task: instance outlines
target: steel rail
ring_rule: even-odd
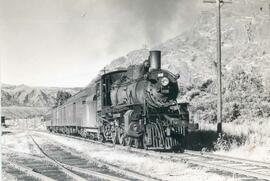
[[[266,167],[270,168],[270,163],[268,162],[259,161],[253,160],[249,160],[247,159],[234,157],[222,155],[212,154],[214,153],[199,152],[188,150],[186,150],[185,153],[191,155],[199,156],[203,157],[214,158],[223,160],[227,160],[229,161],[245,163],[254,165],[263,166],[261,167]]]
[[[233,167],[225,166],[226,165],[221,165],[213,163],[209,163],[205,161],[194,160],[192,159],[187,159],[185,158],[187,163],[189,163],[193,164],[210,168],[215,169],[217,169],[223,171],[231,172],[231,173],[243,175],[248,176],[254,177],[260,179],[270,180],[270,174],[268,174],[260,173],[248,170],[248,171],[246,170]]]
[[[132,177],[140,180],[155,181],[159,181],[159,179],[154,178],[147,175],[141,174],[134,171],[128,170],[129,169],[119,168],[118,166],[111,164],[95,159],[93,159],[94,161],[106,166],[107,168],[116,172],[124,174],[124,175]],[[96,144],[100,144],[104,146],[106,146],[112,148],[118,148],[122,149],[126,151],[129,150],[130,152],[130,148],[128,147],[124,147],[117,145],[108,144],[94,141],[95,140],[89,140],[82,138],[74,136],[68,135],[64,135],[71,138],[76,139],[83,141],[85,141]],[[78,154],[73,152],[73,154],[77,155],[78,156],[83,156]],[[66,148],[60,145],[57,145],[64,148],[65,150]],[[138,149],[135,150],[138,151]],[[142,149],[141,151],[143,151]]]
[[[104,143],[99,142],[80,137],[68,135],[59,134],[55,134],[58,135],[76,139],[89,142],[96,144],[102,145],[108,147],[114,148],[118,148],[122,150],[138,153],[145,154],[159,158],[168,160],[177,161],[184,161],[185,163],[189,163],[191,164],[205,167],[222,171],[226,171],[235,174],[243,175],[255,178],[261,179],[270,180],[270,174],[261,173],[253,171],[232,167],[224,165],[223,161],[223,165],[222,165],[215,163],[210,163],[210,159],[209,162],[201,160],[197,160],[193,158],[189,158],[193,156],[191,154],[192,152],[195,156],[195,151],[186,150],[185,153],[179,154],[180,155],[164,153],[142,150],[134,148],[128,147],[123,147],[123,146]],[[245,159],[237,158],[234,159],[235,160],[241,164],[246,163],[253,164],[260,166],[269,167],[268,163],[266,162],[262,162]],[[224,156],[229,158],[227,160],[222,156],[216,156],[216,158],[213,158],[214,156],[211,158],[214,159],[222,159],[228,163],[226,164],[232,163],[227,161],[232,161],[233,161],[232,157],[226,156]],[[206,156],[201,155],[201,151],[196,154],[197,157],[206,158],[208,157]],[[208,158],[212,156],[212,154],[209,154]],[[257,165],[260,163],[262,165]]]
[[[34,169],[27,167],[26,167],[19,164],[15,163],[11,161],[5,160],[5,162],[7,162],[16,169],[20,170],[20,171],[24,172],[28,175],[43,181],[57,181],[51,178],[46,176],[32,170]]]
[[[39,145],[34,139],[31,135],[29,135],[32,140],[37,147],[40,151],[45,157],[47,160],[52,162],[53,163],[54,163],[60,167],[62,171],[66,173],[68,175],[76,180],[83,181],[87,181],[87,180],[76,174],[72,172],[63,166],[61,163],[47,155]]]
[[[88,175],[91,175],[102,179],[106,179],[112,181],[128,181],[127,179],[123,179],[123,178],[116,177],[101,173],[87,169],[85,169],[73,166],[67,164],[61,163],[57,161],[60,164],[64,167],[70,170],[81,173]]]
[[[31,138],[35,144],[45,157],[50,161],[57,164],[58,166],[62,168],[64,172],[65,172],[70,176],[74,178],[76,180],[82,181],[86,181],[86,179],[70,171],[73,171],[81,173],[92,176],[97,177],[102,179],[106,179],[112,181],[128,181],[127,179],[119,178],[120,177],[111,176],[107,174],[105,174],[98,172],[87,169],[85,169],[77,167],[62,163],[52,158],[44,152],[42,148],[39,145],[34,139],[30,134],[30,136]]]
[[[135,172],[136,171],[131,171],[126,169],[120,168],[118,166],[111,164],[110,164],[106,162],[95,159],[93,159],[94,162],[99,163],[102,165],[106,166],[108,169],[114,171],[118,173],[121,173],[127,176],[141,180],[154,181],[159,181],[159,179],[153,178],[149,176]],[[78,154],[73,152],[74,155],[79,156],[83,156]],[[65,149],[66,149],[65,147],[61,146],[62,147]]]

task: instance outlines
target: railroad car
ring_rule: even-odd
[[[177,80],[179,76],[161,68],[161,51],[150,51],[149,58],[139,65],[131,65],[125,70],[114,71],[106,73],[99,78],[93,85],[86,88],[67,100],[63,104],[52,109],[51,114],[52,119],[48,121],[47,127],[49,131],[67,134],[76,134],[85,137],[98,140],[102,142],[112,142],[115,144],[128,145],[133,147],[149,149],[176,150],[183,150],[185,146],[185,137],[189,129],[196,129],[198,125],[189,123],[189,113],[187,109],[187,103],[177,103],[177,99],[179,92]]]

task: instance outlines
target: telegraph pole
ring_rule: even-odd
[[[106,74],[106,67],[104,67],[102,71],[103,71],[103,74]]]
[[[268,3],[268,7],[269,19],[270,21],[270,1],[269,0],[267,1]]]
[[[217,132],[219,136],[222,136],[222,75],[221,52],[221,20],[220,15],[221,3],[226,3],[222,0],[205,0],[202,2],[207,3],[216,3],[216,19],[217,37],[217,72],[218,70],[217,77],[218,100],[217,103]],[[228,3],[232,3],[230,2],[225,2]]]

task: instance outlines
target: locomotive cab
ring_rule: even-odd
[[[96,96],[98,108],[98,111],[101,111],[104,107],[111,106],[112,104],[110,93],[111,88],[113,83],[120,79],[126,72],[126,70],[120,70],[118,71],[110,72],[106,74],[102,75],[102,76],[100,79],[96,81]]]

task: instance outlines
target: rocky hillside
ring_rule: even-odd
[[[30,117],[36,115],[42,115],[47,111],[49,107],[55,105],[57,93],[59,91],[63,91],[71,93],[73,95],[81,89],[79,88],[66,88],[44,87],[32,87],[25,85],[20,85],[16,86],[14,85],[2,84],[1,91],[1,98],[2,114],[8,117],[17,118],[21,118]]]
[[[240,0],[236,0],[231,4],[227,4],[222,7],[222,58],[224,75],[234,67],[243,67],[247,72],[258,71],[263,76],[264,82],[270,88],[269,76],[270,66],[270,19],[268,6],[266,2],[262,1],[257,1],[247,0],[244,2]],[[207,11],[201,10],[202,13],[197,22],[193,27],[191,31],[182,34],[175,38],[153,48],[162,50],[162,64],[163,68],[168,69],[175,73],[180,73],[181,77],[180,82],[186,86],[195,84],[196,85],[203,83],[207,79],[215,78],[216,74],[216,28],[215,9],[207,9]],[[108,69],[112,69],[120,65],[123,67],[141,62],[148,57],[148,50],[142,49],[131,52],[124,56],[112,61],[111,65],[107,65]]]
[[[270,85],[270,25],[269,6],[266,1],[258,1],[248,0],[244,1],[238,0],[234,0],[232,4],[225,4],[222,8],[222,65],[224,85],[224,103],[225,117],[226,121],[232,121],[238,118],[247,118],[259,116],[270,116],[270,103],[269,99]],[[216,73],[217,69],[216,54],[216,23],[214,6],[208,4],[201,8],[201,15],[191,31],[184,33],[153,48],[162,50],[162,67],[176,73],[181,75],[179,81],[182,94],[179,98],[183,101],[191,102],[191,109],[195,118],[199,120],[216,121],[215,111],[216,105]],[[113,60],[111,64],[106,67],[109,69],[114,69],[120,67],[127,67],[128,65],[140,63],[148,57],[148,50],[145,49],[133,51],[118,59]],[[233,118],[228,115],[235,114]]]

